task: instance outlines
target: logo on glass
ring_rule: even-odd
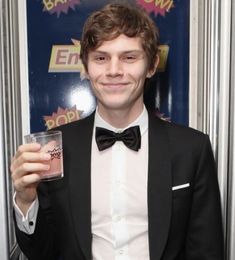
[[[48,150],[48,151],[51,155],[51,160],[56,159],[60,159],[62,154],[62,149],[60,147],[56,147],[58,148],[54,148],[53,150]]]

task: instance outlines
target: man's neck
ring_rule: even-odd
[[[111,110],[111,109],[107,111],[102,109],[98,106],[97,109],[99,114],[105,121],[111,125],[116,128],[124,128],[126,127],[137,119],[143,111],[144,107],[144,104],[141,108],[133,110],[128,109],[116,110],[115,109]]]

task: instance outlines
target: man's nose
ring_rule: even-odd
[[[119,59],[115,57],[115,58],[110,59],[110,61],[107,67],[107,76],[111,76],[114,77],[119,76],[123,74],[123,68],[122,63]]]

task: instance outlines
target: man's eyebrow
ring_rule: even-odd
[[[90,50],[90,53],[99,54],[106,54],[108,52],[96,50],[92,50],[91,52]]]
[[[127,54],[130,53],[134,53],[141,54],[145,52],[142,50],[128,50],[121,53]]]
[[[121,51],[120,54],[125,54],[134,53],[141,54],[145,52],[142,50],[137,50],[133,49],[135,50],[129,50]],[[91,53],[96,54],[110,54],[110,52],[108,52],[100,50],[93,50],[95,51],[91,51]]]

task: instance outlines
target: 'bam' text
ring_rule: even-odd
[[[65,4],[71,1],[72,0],[43,0],[43,3],[47,11],[49,11],[56,7],[57,7],[58,4]]]

